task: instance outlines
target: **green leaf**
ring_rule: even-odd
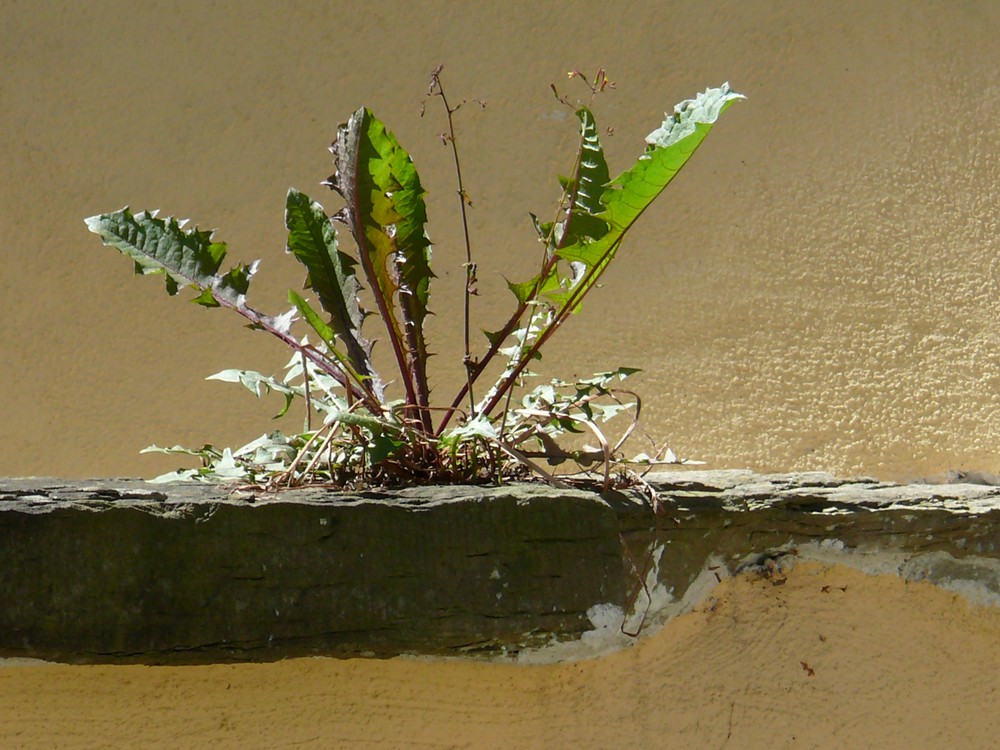
[[[558,248],[598,239],[607,233],[608,225],[600,216],[604,209],[601,198],[610,179],[608,168],[594,118],[589,109],[581,107],[576,113],[581,123],[581,145],[575,172],[572,177],[559,177],[559,181],[564,190],[567,203],[564,216],[556,223],[541,223],[534,214],[530,214],[533,225],[541,240],[549,243],[548,253],[557,252]],[[539,275],[522,283],[506,282],[520,305],[544,295],[557,307],[566,296],[564,291],[571,285],[573,276],[564,279],[553,264],[543,284],[539,282]],[[574,269],[574,275],[581,269]]]
[[[375,465],[392,456],[406,445],[405,441],[394,438],[384,433],[379,432],[372,435],[369,443],[365,451],[366,457],[370,465]]]
[[[89,230],[100,236],[105,245],[113,247],[133,259],[137,274],[162,274],[166,276],[168,294],[175,295],[180,288],[191,286],[201,293],[194,301],[205,306],[213,307],[222,304],[239,309],[245,307],[245,296],[256,264],[250,266],[238,265],[222,276],[217,274],[226,254],[226,244],[212,241],[213,232],[194,229],[185,231],[175,218],[160,219],[144,211],[134,215],[126,207],[116,212],[90,217],[85,220]]]
[[[515,296],[520,304],[525,304],[531,300],[536,298],[541,294],[557,290],[560,288],[559,279],[554,269],[552,269],[543,281],[538,275],[524,282],[512,282],[509,280],[505,280],[508,288]]]
[[[483,329],[482,332],[487,339],[493,349],[497,348],[502,344],[505,337],[505,333],[503,330],[497,331],[490,331]]]
[[[357,244],[362,267],[375,296],[379,313],[389,332],[390,342],[406,387],[408,402],[422,407],[429,404],[429,390],[426,373],[427,351],[423,325],[428,312],[429,284],[433,276],[430,266],[430,242],[425,233],[426,213],[423,189],[411,158],[385,126],[365,108],[361,108],[339,130],[334,147],[336,173],[325,182],[345,199],[346,206],[342,214]]]
[[[608,229],[605,233],[588,236],[576,235],[575,241],[557,250],[559,257],[569,262],[583,264],[586,270],[573,285],[574,311],[579,308],[579,300],[596,284],[597,280],[617,251],[624,236],[641,214],[661,193],[697,149],[720,115],[734,102],[745,97],[732,91],[727,83],[677,105],[673,114],[667,116],[663,124],[646,138],[647,148],[634,165],[611,182],[600,197],[601,211],[594,213],[595,206],[591,203],[583,204],[593,216],[606,224]]]
[[[735,101],[745,99],[743,95],[733,92],[728,82],[715,89],[707,89],[704,93],[697,95],[695,99],[685,100],[676,105],[672,114],[666,114],[663,124],[647,136],[646,141],[653,148],[669,147],[685,139],[696,132],[701,124],[711,126],[726,109]],[[692,146],[697,147],[697,143]]]
[[[566,192],[563,217],[554,224],[544,224],[532,215],[533,224],[541,239],[547,243],[547,256],[540,274],[527,282],[507,284],[519,302],[517,308],[501,331],[487,334],[492,346],[476,367],[474,374],[481,372],[496,353],[509,356],[507,366],[476,408],[477,413],[491,413],[539,349],[570,315],[579,311],[584,297],[597,285],[602,274],[617,252],[626,233],[642,213],[660,194],[690,157],[720,115],[734,101],[744,98],[725,84],[677,105],[660,127],[646,138],[647,147],[634,166],[611,182],[607,182],[607,167],[594,120],[589,110],[582,108],[577,113],[581,123],[581,145],[574,177],[561,179]],[[515,340],[515,347],[499,348],[500,339],[515,332],[527,308],[539,302],[545,302],[550,314],[536,335]],[[556,259],[569,263],[571,271],[566,275]],[[453,403],[455,407],[468,391],[463,388]],[[550,285],[551,274],[558,281]]]
[[[308,270],[305,286],[315,292],[323,308],[330,316],[330,325],[326,326],[299,295],[289,291],[289,299],[330,348],[334,348],[333,333],[344,342],[348,358],[355,373],[376,383],[375,391],[379,401],[383,400],[381,387],[374,380],[374,368],[371,361],[371,344],[362,337],[361,330],[364,317],[358,298],[360,284],[354,272],[355,260],[338,250],[335,231],[322,206],[293,188],[287,193],[285,220],[288,235],[287,248]]]
[[[555,223],[551,222],[541,222],[537,215],[533,213],[529,213],[530,219],[540,241],[543,242],[549,242],[552,238],[552,229]]]
[[[327,351],[338,364],[344,373],[360,385],[368,389],[379,399],[380,403],[384,403],[384,389],[376,374],[368,375],[356,371],[351,361],[338,349],[334,331],[310,305],[307,301],[294,291],[290,289],[288,293],[288,298],[302,317],[314,330],[326,346]]]
[[[464,424],[445,433],[440,438],[440,445],[454,455],[461,445],[478,440],[490,443],[495,443],[501,438],[494,426],[488,418],[482,415],[478,415]]]
[[[647,150],[630,170],[618,176],[602,198],[606,208],[605,217],[614,230],[624,233],[675,176],[702,142],[721,113],[742,96],[730,91],[727,83],[721,88],[708,90],[693,100],[687,100],[676,106],[674,115],[668,115],[662,126],[647,136]]]
[[[335,333],[332,327],[325,322],[322,318],[308,303],[301,295],[290,289],[288,293],[288,299],[295,307],[304,320],[309,324],[328,348],[332,351],[337,352]]]
[[[599,217],[603,210],[601,199],[610,178],[609,171],[593,115],[587,108],[580,108],[576,113],[581,122],[581,151],[576,173],[566,186],[569,203],[568,214],[562,222],[563,228],[558,245],[564,246],[585,238],[598,239],[607,232],[607,224]]]

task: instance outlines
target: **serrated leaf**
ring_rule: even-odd
[[[531,281],[509,286],[518,300],[518,307],[500,333],[514,332],[528,306],[539,301],[536,295],[542,285],[546,290],[540,294],[548,304],[550,316],[530,347],[521,341],[510,356],[507,366],[476,408],[477,413],[490,413],[514,384],[529,360],[569,315],[579,311],[584,297],[597,285],[602,274],[617,252],[626,233],[637,219],[673,178],[701,142],[721,113],[734,101],[742,98],[725,84],[677,106],[675,126],[667,122],[650,136],[646,149],[632,168],[611,182],[607,182],[607,167],[593,117],[585,108],[577,112],[581,122],[581,149],[577,169],[572,179],[562,182],[567,189],[565,215],[553,226],[545,226],[532,216],[536,230],[547,243],[547,256],[542,273]],[[501,337],[499,333],[491,335],[491,348],[476,366],[476,376],[482,371],[495,353],[508,354],[510,348],[500,348],[497,343]],[[536,281],[554,270],[559,283],[550,288]],[[570,273],[563,276],[556,259],[570,264]],[[453,404],[457,405],[468,390],[463,388]]]
[[[566,198],[565,215],[556,223],[541,223],[534,214],[529,215],[539,238],[549,243],[548,253],[555,252],[561,247],[594,241],[608,232],[608,226],[600,216],[605,210],[600,198],[610,180],[608,168],[594,118],[589,109],[581,108],[575,112],[581,123],[581,146],[577,165],[572,177],[559,176],[559,181]],[[574,260],[571,264],[571,275],[565,279],[561,277],[556,266],[552,266],[544,284],[539,284],[539,277],[517,284],[508,281],[508,286],[521,304],[544,295],[553,305],[560,307],[568,298],[566,292],[584,272],[583,265]]]
[[[584,264],[586,271],[572,287],[575,310],[579,309],[579,300],[590,290],[616,253],[624,236],[641,214],[662,192],[702,142],[719,116],[734,102],[745,97],[732,91],[727,84],[715,89],[709,89],[694,99],[682,102],[676,106],[674,115],[668,116],[663,125],[647,137],[647,149],[632,167],[610,182],[599,198],[600,210],[592,203],[587,203],[588,213],[606,224],[608,230],[602,234],[574,233],[573,241],[555,251],[564,261]],[[587,195],[592,197],[592,190],[588,189]]]
[[[261,436],[233,452],[234,457],[250,461],[256,468],[270,471],[279,470],[287,465],[295,458],[297,451],[290,443],[289,439],[278,430]]]
[[[443,434],[440,439],[441,446],[454,454],[462,444],[479,439],[488,443],[495,443],[501,438],[494,426],[486,416],[479,415],[465,423]]]
[[[243,479],[247,477],[246,469],[237,462],[230,448],[224,449],[221,458],[211,467],[215,477],[223,481],[230,480]]]
[[[322,307],[330,315],[330,325],[323,327],[329,332],[325,335],[316,327],[317,317],[300,296],[290,291],[288,296],[302,315],[330,347],[334,348],[331,330],[343,341],[353,371],[375,385],[374,391],[379,401],[383,401],[382,390],[374,379],[374,368],[371,361],[371,344],[362,337],[361,329],[364,317],[358,298],[360,284],[354,272],[355,260],[338,250],[335,231],[321,205],[295,189],[290,189],[287,194],[285,220],[288,231],[287,249],[307,268],[306,288],[310,288],[316,293]]]
[[[217,306],[221,303],[238,308],[244,305],[252,269],[240,264],[221,276],[217,274],[226,254],[226,244],[212,240],[212,232],[195,229],[184,230],[175,218],[160,219],[145,211],[134,215],[126,207],[116,212],[90,217],[85,220],[89,230],[100,236],[105,245],[113,247],[134,261],[137,274],[164,274],[167,279],[167,293],[173,295],[181,288],[192,285],[200,294],[194,301],[207,306]]]
[[[375,296],[379,313],[388,330],[391,344],[411,403],[426,407],[430,401],[426,372],[427,350],[423,327],[428,312],[429,284],[433,276],[430,266],[430,242],[425,232],[426,214],[423,189],[411,158],[385,126],[367,108],[361,108],[339,130],[333,149],[337,172],[325,183],[341,194],[347,204],[343,215],[357,244],[362,267]]]
[[[580,108],[576,113],[581,122],[581,151],[576,173],[566,186],[570,204],[568,215],[564,220],[565,227],[563,233],[564,239],[561,244],[577,241],[580,237],[599,238],[607,231],[607,225],[599,218],[604,208],[601,199],[605,189],[611,178],[593,115],[587,108]]]
[[[616,178],[601,199],[605,207],[604,217],[613,228],[621,233],[627,230],[649,204],[656,198],[675,176],[702,142],[720,115],[734,102],[745,97],[731,90],[726,82],[721,87],[707,90],[692,100],[686,100],[676,105],[674,115],[668,115],[662,126],[647,136],[647,149],[633,167]]]
[[[494,426],[489,419],[480,415],[460,426],[446,433],[445,438],[452,441],[460,442],[467,439],[474,438],[479,438],[488,441],[495,441],[499,439],[499,435]]]
[[[603,422],[607,422],[622,413],[628,411],[634,407],[634,403],[614,404],[602,404],[594,403],[590,405],[593,411],[598,413],[598,418]]]

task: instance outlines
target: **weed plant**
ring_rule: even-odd
[[[591,80],[576,71],[569,76],[585,82],[591,94],[586,106],[574,106],[552,86],[555,97],[574,110],[580,124],[579,144],[569,177],[560,178],[562,194],[557,215],[547,223],[531,215],[541,244],[537,274],[522,282],[507,282],[514,299],[512,313],[498,329],[487,332],[484,353],[473,356],[469,303],[476,292],[478,265],[474,261],[467,220],[468,203],[454,130],[454,115],[465,102],[449,104],[437,68],[432,75],[427,97],[441,100],[449,128],[442,137],[454,157],[465,240],[464,353],[465,382],[448,406],[432,405],[424,324],[430,311],[431,244],[426,231],[425,193],[412,159],[381,121],[362,106],[339,128],[331,148],[335,172],[324,182],[343,202],[333,214],[304,193],[291,188],[286,197],[287,250],[308,269],[303,294],[289,289],[289,311],[268,316],[246,302],[258,263],[222,269],[228,247],[209,231],[185,228],[185,222],[127,208],[86,219],[87,226],[105,242],[133,260],[137,274],[164,274],[168,295],[192,286],[197,305],[229,309],[284,343],[293,353],[281,379],[248,370],[227,369],[210,378],[241,384],[257,396],[274,391],[285,398],[282,416],[301,398],[308,418],[302,432],[271,431],[239,449],[152,447],[147,450],[199,457],[201,467],[176,471],[159,479],[233,480],[271,487],[321,483],[344,488],[436,482],[461,483],[495,482],[532,473],[558,483],[555,466],[595,470],[605,488],[630,464],[681,463],[671,451],[644,452],[626,461],[621,448],[637,426],[642,401],[620,384],[637,370],[620,367],[572,383],[555,379],[529,389],[530,368],[546,343],[581,306],[619,250],[628,231],[689,159],[723,111],[742,97],[724,84],[680,103],[645,140],[645,148],[630,168],[611,180],[591,106],[597,95],[613,86],[602,69]],[[362,329],[372,311],[380,320],[397,369],[398,394],[391,391],[372,363],[373,342]],[[595,444],[578,449],[561,447],[560,438],[587,432]],[[617,440],[607,437],[605,423],[621,415],[630,421]],[[483,388],[480,379],[494,361],[503,367],[498,377]],[[347,254],[340,245],[345,232],[352,239],[354,254]]]

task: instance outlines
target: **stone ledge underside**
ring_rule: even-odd
[[[566,490],[535,484],[494,487],[444,487],[343,494],[314,489],[262,495],[194,484],[155,485],[133,480],[6,479],[0,486],[0,657],[30,657],[72,662],[189,663],[226,660],[269,660],[299,655],[510,654],[555,640],[572,641],[591,629],[595,611],[645,612],[648,591],[656,608],[692,598],[692,586],[710,571],[721,576],[790,555],[840,561],[873,572],[890,572],[955,588],[980,603],[1000,604],[1000,487],[977,485],[897,485],[866,480],[840,480],[825,474],[758,475],[744,471],[688,471],[657,474],[652,480],[665,502],[658,516],[638,493]]]

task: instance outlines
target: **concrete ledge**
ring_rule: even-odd
[[[826,474],[758,475],[743,471],[659,473],[652,481],[665,502],[659,515],[639,493],[560,490],[536,483],[499,487],[445,487],[345,494],[312,489],[265,495],[192,484],[154,485],[132,480],[71,481],[46,479],[0,480],[0,657],[30,657],[72,662],[188,663],[227,660],[269,660],[298,655],[515,654],[553,642],[576,642],[597,628],[631,631],[654,625],[695,602],[720,577],[754,565],[779,581],[782,562],[797,557],[838,560],[872,572],[890,572],[955,588],[979,603],[1000,604],[1000,487],[977,485],[895,485],[866,480],[839,480]]]

